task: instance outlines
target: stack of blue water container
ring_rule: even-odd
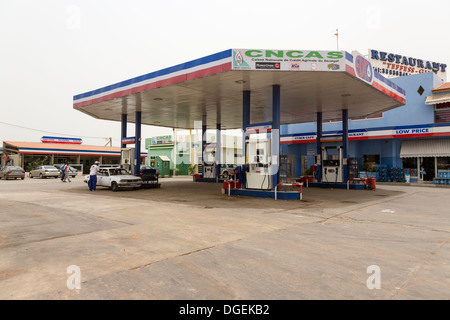
[[[386,165],[377,165],[375,166],[376,170],[376,181],[380,182],[384,182],[388,181],[388,178]]]
[[[439,171],[438,173],[438,177],[433,179],[433,184],[446,185],[450,185],[450,171]]]
[[[398,168],[392,167],[388,169],[388,181],[391,182],[404,182],[405,180],[404,172],[402,168]]]

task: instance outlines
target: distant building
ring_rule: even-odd
[[[170,159],[170,175],[190,175],[189,167],[195,168],[197,172],[201,172],[202,161],[201,134],[195,130],[175,130],[174,135],[158,136],[145,139],[145,147],[148,151],[147,164],[161,171],[161,166],[166,165],[167,161],[161,159]],[[222,150],[220,164],[226,164],[239,165],[243,163],[242,150],[242,136],[225,131],[221,132],[221,146]],[[215,161],[216,139],[216,130],[208,130],[206,134],[207,142],[205,148],[205,161]]]
[[[3,152],[9,156],[12,160],[14,165],[18,165],[28,171],[32,166],[45,165],[52,165],[61,164],[67,161],[73,166],[85,173],[87,173],[90,167],[96,160],[103,164],[120,164],[121,151],[121,147],[92,146],[82,145],[79,143],[73,143],[56,142],[48,140],[46,143],[43,138],[42,142],[25,142],[3,141]],[[146,153],[141,156],[146,158]],[[4,160],[2,156],[2,166]]]

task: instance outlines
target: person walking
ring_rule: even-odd
[[[65,166],[63,173],[64,179],[63,177],[63,182],[66,182],[67,179],[69,183],[70,182],[71,182],[69,175],[70,170],[70,166],[68,162]]]
[[[89,186],[89,190],[91,191],[96,191],[97,175],[99,167],[98,166],[99,162],[97,161],[95,161],[94,165],[91,166],[90,169]]]
[[[67,164],[67,162],[64,162],[60,167],[61,174],[61,178],[60,176],[61,181],[64,181],[65,172],[65,168]]]

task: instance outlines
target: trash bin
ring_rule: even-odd
[[[405,181],[406,183],[410,183],[410,174],[409,173],[405,173]]]
[[[376,188],[376,179],[374,178],[367,178],[367,188],[371,190],[375,190]]]

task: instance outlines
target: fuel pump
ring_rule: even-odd
[[[122,148],[121,151],[121,167],[133,174],[134,174],[134,170],[135,164],[134,165],[135,159],[135,148]]]
[[[203,178],[215,179],[216,177],[216,164],[215,157],[216,153],[214,149],[213,150],[214,144],[209,144],[205,149],[204,153],[203,170]]]
[[[248,158],[248,171],[246,175],[246,184],[248,189],[259,189],[263,190],[272,189],[272,179],[271,150],[271,139],[266,138],[260,139],[257,138],[255,139],[250,138],[247,142],[247,147],[246,147]]]
[[[207,178],[212,179],[216,178],[216,167],[215,162],[204,161],[204,174],[203,178]]]
[[[322,182],[329,183],[343,183],[343,152],[342,147],[338,146],[333,146],[331,147],[322,147],[322,153],[321,157],[322,165]]]

